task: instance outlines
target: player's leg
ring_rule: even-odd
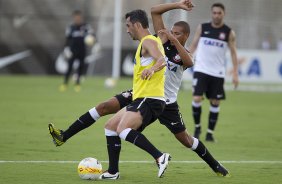
[[[181,114],[178,107],[177,103],[172,103],[174,104],[167,104],[161,116],[158,118],[161,124],[165,125],[175,136],[177,140],[181,143],[186,147],[192,149],[201,158],[212,168],[214,172],[218,173],[223,176],[226,176],[228,173],[228,171],[216,161],[202,142],[188,134],[185,127]]]
[[[64,80],[64,84],[67,85],[69,80],[70,75],[72,71],[73,65],[76,58],[75,57],[74,55],[73,57],[68,60],[68,65],[67,72],[65,74]]]
[[[133,103],[126,107],[126,111],[122,117],[120,122],[117,128],[117,132],[120,138],[125,140],[133,144],[142,149],[151,155],[157,161],[159,168],[158,177],[162,177],[167,167],[170,156],[169,154],[160,152],[141,132],[137,131],[137,129],[141,130],[154,121],[157,117],[163,110],[164,102],[159,100],[149,99],[143,98],[145,99],[136,99]]]
[[[219,105],[220,103],[220,101],[215,99],[210,99],[210,110],[208,120],[208,127],[206,137],[206,141],[214,142],[215,140],[213,136],[213,135],[217,122],[220,109]]]
[[[101,103],[95,107],[94,107],[87,112],[83,115],[71,125],[68,129],[64,131],[59,129],[54,128],[54,124],[49,124],[49,130],[54,142],[56,146],[60,146],[61,145],[71,137],[79,132],[84,129],[90,126],[97,121],[100,117],[115,113],[132,102],[132,90],[127,90],[117,95],[106,101]],[[82,118],[84,121],[84,123],[80,123]]]
[[[84,69],[85,63],[85,56],[83,53],[79,58],[79,65],[77,73],[78,74],[76,82],[76,85],[80,85],[80,79]]]
[[[116,130],[117,130],[118,125],[125,111],[125,108],[123,108],[112,117],[105,125],[105,134],[107,143],[107,147],[109,160],[109,165],[108,170],[103,173],[100,177],[102,179],[118,179],[119,177],[119,158],[121,147],[121,140]]]
[[[229,174],[229,172],[216,160],[215,159],[203,143],[199,140],[198,139],[191,136],[186,132],[188,131],[183,131],[176,134],[174,134],[178,141],[182,143],[183,145],[192,150],[201,158],[205,161],[216,174],[220,176],[228,176]]]
[[[119,102],[116,97],[112,97],[112,98],[106,101],[99,104],[95,107],[92,108],[87,112],[78,118],[68,129],[64,131],[63,138],[64,136],[64,141],[68,140],[71,137],[76,134],[80,131],[92,125],[93,124],[101,117],[118,112],[120,110],[120,106]]]
[[[199,138],[201,131],[201,122],[202,104],[203,94],[206,90],[206,78],[205,74],[198,72],[194,72],[193,77],[193,92],[192,111],[195,125],[194,136],[194,137]]]
[[[210,76],[210,80],[207,91],[208,97],[210,100],[210,108],[208,122],[208,127],[206,137],[206,141],[214,142],[215,140],[213,135],[218,119],[218,117],[220,109],[219,104],[220,106],[220,100],[225,99],[225,94],[223,86],[224,84],[224,80],[225,79],[221,78]]]
[[[106,101],[99,104],[98,106],[94,107],[81,116],[69,126],[69,128],[64,131],[59,129],[56,129],[53,124],[49,124],[49,130],[51,135],[53,139],[53,141],[56,146],[60,146],[64,143],[70,138],[82,130],[90,126],[96,122],[100,117],[117,112],[120,108],[120,106],[119,102],[116,97],[112,97],[112,98]]]

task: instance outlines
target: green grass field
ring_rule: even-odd
[[[229,178],[217,177],[206,164],[195,162],[172,162],[169,166],[165,177],[161,179],[157,178],[157,168],[152,159],[149,155],[128,143],[124,142],[121,154],[121,161],[153,161],[149,163],[120,163],[121,180],[115,181],[84,181],[79,178],[76,171],[78,162],[73,163],[43,162],[45,163],[9,162],[2,161],[78,161],[86,157],[95,157],[102,161],[107,160],[107,156],[103,125],[110,116],[102,118],[93,126],[74,137],[61,147],[54,146],[48,133],[47,124],[52,121],[57,127],[64,129],[83,113],[100,102],[131,86],[131,79],[121,79],[115,89],[104,89],[104,78],[87,78],[80,93],[74,93],[72,86],[64,93],[58,92],[58,87],[63,77],[19,76],[0,76],[0,161],[0,184],[64,183],[68,184],[77,183],[108,183],[112,182],[125,184],[130,183],[172,183],[176,184],[185,183],[205,183],[214,184],[223,183],[227,184],[236,183],[252,183],[256,184],[275,183],[282,183],[282,97],[281,93],[268,93],[231,91],[227,91],[227,100],[222,103],[218,124],[215,134],[218,143],[207,143],[203,141],[216,158],[224,163],[233,176]],[[166,128],[156,122],[143,132],[160,150],[171,153],[173,161],[201,161],[195,153],[183,147]],[[188,130],[193,133],[193,123],[191,115],[191,91],[181,91],[179,95],[179,104]],[[207,117],[209,106],[206,100],[203,106],[202,125],[204,130],[203,139],[207,123]],[[107,163],[103,162],[103,168],[107,170]]]

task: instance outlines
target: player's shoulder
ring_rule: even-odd
[[[224,23],[223,28],[230,31],[232,30],[230,26],[226,24],[225,25]]]
[[[200,25],[202,29],[209,28],[211,28],[212,27],[211,22],[203,22],[205,23],[201,23]]]

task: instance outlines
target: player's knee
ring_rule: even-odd
[[[191,136],[187,134],[186,137],[185,145],[187,148],[191,148],[193,144],[193,140],[192,136]]]
[[[119,106],[118,102],[115,101],[118,101],[114,98],[113,98],[109,100],[101,103],[96,107],[97,111],[100,115],[100,116],[104,116],[110,114],[116,113],[119,109],[119,107],[117,106]]]
[[[104,126],[105,129],[111,130],[115,130],[118,128],[114,125],[116,124],[112,121],[110,119]]]
[[[220,100],[212,99],[211,98],[210,103],[211,105],[218,106],[220,105]]]
[[[202,97],[200,96],[194,96],[193,99],[194,102],[199,103],[202,101]]]
[[[193,143],[193,137],[191,136],[185,131],[186,132],[182,132],[175,135],[176,137],[185,147],[190,148],[192,147]]]
[[[117,129],[117,133],[119,134],[124,130],[126,129],[122,126],[118,126]]]

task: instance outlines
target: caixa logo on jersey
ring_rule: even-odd
[[[222,48],[224,47],[224,43],[213,40],[204,40],[204,44],[206,45],[219,47]]]

